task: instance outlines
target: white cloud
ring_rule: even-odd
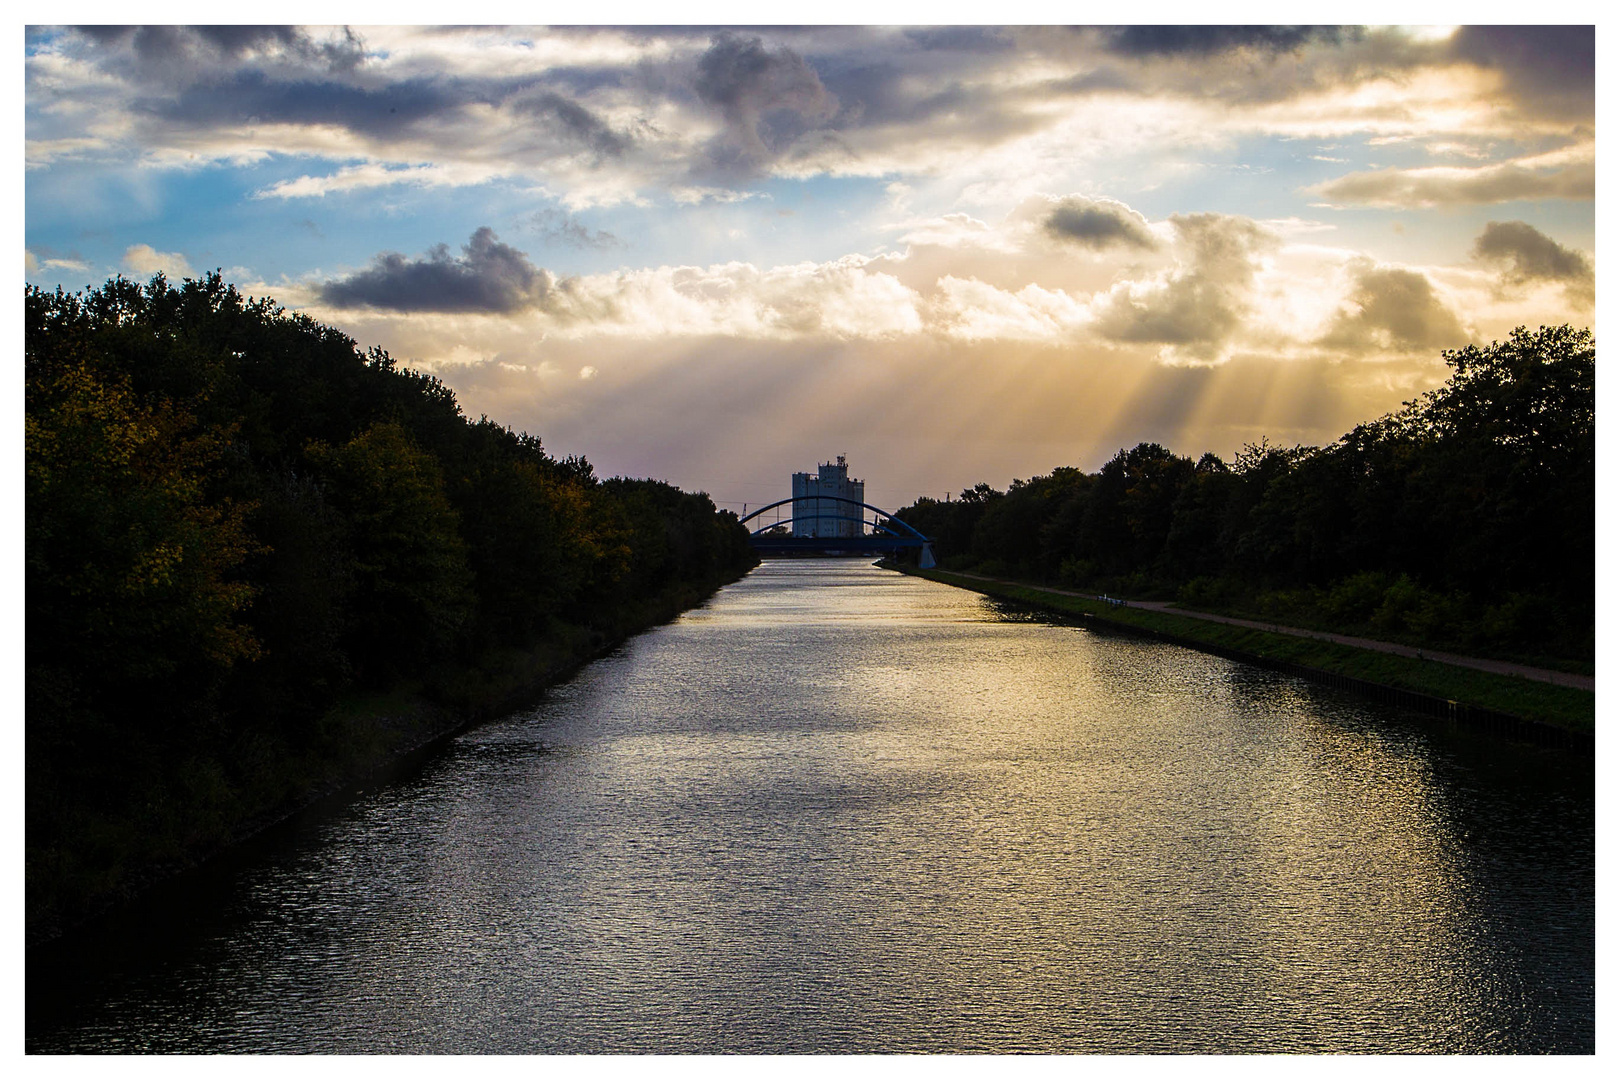
[[[763,342],[872,342],[928,339],[1145,350],[1167,364],[1219,365],[1241,355],[1414,355],[1464,343],[1479,323],[1459,314],[1499,303],[1469,264],[1454,282],[1438,268],[1383,262],[1351,246],[1331,247],[1315,240],[1333,227],[1296,218],[1263,223],[1239,215],[1189,214],[1154,222],[1113,200],[1042,196],[995,224],[962,215],[906,223],[909,246],[903,253],[767,266],[744,262],[628,269],[559,279],[542,268],[528,267],[549,283],[542,299],[439,315],[432,304],[410,315],[408,305],[392,305],[400,320],[311,305],[312,314],[346,325],[413,325],[413,340],[437,342],[427,359],[433,365],[448,365],[465,342],[480,342],[474,355],[521,353],[527,342],[704,339]],[[1046,229],[1054,208],[1106,209],[1108,222],[1154,238],[1153,248],[1119,241],[1094,252]]]
[[[1016,241],[1005,233],[995,229],[988,223],[965,213],[950,213],[937,218],[919,219],[887,226],[888,228],[904,230],[897,240],[902,244],[955,248],[997,248],[1007,251],[1016,250]]]
[[[322,198],[329,194],[392,186],[453,187],[484,183],[501,175],[501,171],[492,167],[457,164],[440,164],[388,167],[378,162],[345,167],[328,176],[303,176],[278,182],[254,193],[253,198]]]
[[[947,337],[969,342],[1008,341],[1055,343],[1068,339],[1092,320],[1084,302],[1060,290],[1049,290],[1031,283],[1014,292],[997,288],[979,280],[948,276],[938,281],[938,296],[930,305],[931,325],[935,332]]]
[[[174,252],[159,252],[147,244],[138,244],[127,248],[122,257],[122,265],[133,274],[147,278],[160,272],[173,281],[196,276],[189,263],[182,254]]]
[[[1313,186],[1309,191],[1331,201],[1329,205],[1366,205],[1391,209],[1490,204],[1519,200],[1563,199],[1590,200],[1595,198],[1595,159],[1590,145],[1581,150],[1570,150],[1475,167],[1435,166],[1354,173]]]

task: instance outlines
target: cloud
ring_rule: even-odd
[[[1524,221],[1492,222],[1488,223],[1472,248],[1474,258],[1497,269],[1503,286],[1516,287],[1543,281],[1564,284],[1572,301],[1591,304],[1594,294],[1594,266],[1583,252],[1562,246]]]
[[[722,335],[756,339],[819,338],[840,340],[885,338],[919,333],[924,325],[919,296],[888,272],[883,260],[851,256],[823,263],[804,263],[761,269],[742,262],[708,267],[661,267],[656,270],[588,277],[578,281],[576,310],[608,314],[590,321],[582,314],[574,326],[582,333],[625,333],[651,338],[667,335]]]
[[[769,51],[759,37],[745,38],[721,32],[698,61],[693,88],[701,100],[718,109],[725,119],[728,151],[717,148],[711,151],[717,166],[748,171],[767,163],[807,129],[807,123],[829,119],[837,110],[838,102],[823,84],[813,68],[799,55],[785,45]]]
[[[937,281],[938,295],[929,306],[929,327],[937,334],[960,341],[1053,342],[1077,336],[1087,324],[1089,315],[1084,303],[1061,290],[1050,290],[1031,283],[1016,291],[999,289],[981,280],[947,276]]]
[[[1148,228],[1143,218],[1123,204],[1112,200],[1071,196],[1056,203],[1044,224],[1046,232],[1055,238],[1094,250],[1117,246],[1154,250],[1160,245]]]
[[[1357,204],[1388,208],[1422,208],[1556,198],[1591,201],[1595,195],[1595,163],[1589,158],[1550,170],[1534,168],[1520,162],[1507,162],[1473,168],[1448,167],[1398,168],[1352,174],[1306,189],[1338,204]]]
[[[481,228],[458,260],[441,245],[419,261],[390,253],[378,257],[367,271],[316,287],[310,300],[330,306],[345,326],[361,325],[368,334],[400,317],[422,326],[434,326],[445,342],[435,350],[444,355],[470,334],[493,334],[478,317],[494,315],[522,339],[584,340],[704,337],[778,341],[799,338],[833,340],[884,339],[923,332],[922,298],[886,271],[891,261],[851,255],[834,261],[760,268],[744,262],[698,267],[668,266],[572,277],[559,282]],[[499,259],[482,253],[489,247],[503,249]]]
[[[957,52],[1002,54],[1016,47],[1015,39],[1006,29],[990,26],[957,25],[959,26],[907,28],[903,33],[906,39],[927,51],[939,53]]]
[[[1235,50],[1251,50],[1270,53],[1294,51],[1307,44],[1318,42],[1336,44],[1357,34],[1357,30],[1332,27],[1288,26],[1141,25],[1113,28],[1105,35],[1112,50],[1130,56],[1201,56]]]
[[[1320,343],[1330,348],[1358,352],[1374,349],[1409,353],[1462,347],[1470,336],[1453,311],[1441,300],[1428,276],[1415,270],[1377,265],[1363,258],[1352,265],[1352,284],[1347,300],[1333,320]]]
[[[488,181],[498,174],[494,170],[458,165],[423,165],[411,167],[389,167],[375,163],[345,167],[328,176],[303,176],[281,181],[253,193],[255,199],[278,198],[323,198],[327,195],[399,185],[424,188],[465,186]]]
[[[320,301],[338,308],[367,307],[398,312],[487,313],[504,314],[545,305],[558,285],[550,272],[533,266],[523,252],[500,242],[491,228],[483,226],[473,233],[460,258],[451,256],[446,245],[436,245],[423,260],[411,260],[392,252],[379,254],[367,270],[319,286]]]
[[[122,257],[122,265],[133,274],[143,277],[148,277],[160,273],[171,279],[183,279],[196,276],[186,259],[181,253],[169,253],[156,251],[148,244],[138,244],[127,248]]]
[[[300,72],[298,78],[248,65],[216,78],[193,81],[178,91],[151,97],[141,103],[143,113],[181,129],[247,126],[295,125],[309,128],[336,127],[358,136],[389,141],[406,140],[426,129],[437,131],[479,105],[494,104],[499,88],[484,82],[431,75],[403,77],[379,84],[358,83],[346,77]]]
[[[91,266],[82,259],[46,256],[42,257],[32,250],[25,248],[25,273],[33,274],[43,270],[66,270],[74,272],[87,271]]]
[[[590,229],[569,214],[556,210],[543,210],[534,214],[530,220],[544,244],[559,244],[579,250],[607,250],[626,246],[624,242],[610,232]]]
[[[1171,216],[1181,256],[1177,266],[1148,280],[1121,282],[1097,301],[1096,328],[1106,338],[1121,342],[1155,343],[1165,346],[1164,358],[1208,362],[1220,359],[1243,324],[1250,308],[1250,296],[1261,256],[1278,245],[1278,237],[1248,218],[1207,213]]]
[[[1593,25],[1541,26],[1497,26],[1461,26],[1450,41],[1450,54],[1457,59],[1499,72],[1512,99],[1525,111],[1561,120],[1590,124],[1593,113],[1595,86],[1595,29]]]
[[[75,30],[114,55],[117,63],[128,57],[142,76],[167,82],[196,77],[251,58],[322,68],[333,71],[351,71],[362,62],[365,53],[359,39],[349,30],[320,42],[300,27],[231,25],[203,26],[148,25],[139,27],[117,26],[81,26]]]
[[[578,102],[551,90],[545,90],[517,99],[513,104],[514,112],[539,120],[548,131],[566,141],[580,145],[600,156],[615,157],[623,154],[632,145],[630,137],[613,130],[600,118]]]
[[[1258,135],[1318,138],[1398,136],[1445,142],[1496,140],[1502,146],[1591,140],[1590,30],[1484,28],[1437,35],[1394,29],[1201,26],[1082,30],[1054,27],[916,29],[796,27],[716,34],[695,28],[372,28],[365,33],[271,27],[38,30],[28,34],[26,155],[31,169],[107,157],[166,169],[298,155],[328,163],[335,176],[270,181],[277,196],[428,178],[413,171],[435,162],[433,181],[470,186],[496,177],[521,178],[572,208],[669,198],[676,189],[746,188],[759,177],[868,176],[889,182],[954,175],[960,192],[990,178],[1013,188],[1008,203],[1039,187],[1072,189],[1088,164],[1133,167]],[[1342,181],[1348,201],[1391,196],[1387,178]],[[1536,169],[1539,178],[1495,177],[1522,190],[1563,189]]]
[[[506,355],[516,346],[493,342],[490,335],[555,342],[697,339],[766,342],[945,341],[1068,346],[1088,355],[1128,349],[1172,365],[1217,366],[1241,357],[1418,355],[1457,345],[1473,333],[1459,309],[1495,323],[1514,314],[1505,307],[1488,308],[1490,281],[1479,269],[1390,267],[1356,251],[1315,245],[1312,223],[1267,223],[1233,215],[1190,213],[1152,224],[1113,203],[1159,244],[1152,253],[1116,243],[1099,259],[1073,259],[1044,231],[1054,206],[1076,207],[1075,198],[1039,196],[996,226],[967,219],[937,223],[956,230],[930,239],[923,228],[905,253],[761,267],[747,262],[626,269],[557,280],[482,228],[457,258],[441,245],[417,260],[387,253],[362,272],[319,287],[313,298],[334,308],[352,332],[372,336],[396,317],[433,327],[439,364],[470,340],[491,341],[480,353]],[[1557,267],[1544,250],[1520,243],[1533,268]],[[535,218],[544,227],[584,226],[555,211]]]

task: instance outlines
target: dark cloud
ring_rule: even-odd
[[[1047,233],[1055,238],[1095,250],[1121,246],[1150,250],[1157,248],[1158,243],[1142,218],[1127,207],[1114,201],[1069,197],[1056,204],[1043,224]]]
[[[1017,46],[1011,34],[999,28],[983,26],[951,26],[932,28],[908,28],[903,35],[908,41],[929,52],[1002,53]]]
[[[1114,28],[1104,33],[1111,49],[1129,56],[1168,56],[1185,55],[1202,56],[1242,49],[1274,53],[1292,51],[1312,42],[1336,44],[1356,33],[1335,27],[1288,26],[1147,25]]]
[[[512,33],[511,39],[588,43],[605,34],[667,46],[624,63],[582,46],[574,63],[492,73],[480,63],[429,72],[407,59],[389,63],[353,33],[270,26],[146,26],[53,31],[61,50],[105,76],[104,91],[141,118],[129,145],[199,152],[210,129],[232,128],[224,143],[235,146],[246,121],[342,129],[367,139],[347,156],[416,163],[427,145],[444,158],[542,168],[557,157],[656,183],[722,185],[808,158],[810,171],[866,154],[904,159],[946,141],[968,148],[1001,145],[1055,123],[1054,98],[1070,95],[1148,98],[1170,95],[1235,106],[1298,99],[1447,64],[1470,64],[1502,73],[1502,91],[1489,94],[1491,108],[1509,119],[1522,111],[1564,118],[1577,139],[1589,138],[1593,95],[1592,28],[1466,28],[1443,40],[1390,29],[1240,26],[1052,27],[792,27],[723,31],[702,27],[560,28]],[[1555,197],[1589,198],[1594,184],[1590,165],[1553,172],[1506,167],[1447,177],[1394,171],[1345,177],[1323,189],[1337,200],[1395,206]],[[724,130],[706,142],[684,129],[691,108],[719,117]],[[1002,76],[1014,62],[1049,74],[1039,85]],[[432,37],[480,39],[491,31],[444,28],[418,31]],[[61,111],[48,122],[66,134],[78,123]],[[42,81],[28,92],[43,103],[51,92]],[[47,112],[41,106],[29,121],[42,130]],[[637,153],[652,144],[669,148],[657,156]]]
[[[890,134],[899,139],[947,137],[964,145],[990,147],[1041,129],[1047,122],[1040,108],[1030,108],[1032,96],[1048,102],[1050,95],[1043,90],[1009,90],[991,75],[1003,58],[994,53],[944,52],[905,47],[910,41],[901,37],[888,52],[862,51],[843,56],[816,57],[816,70],[839,110],[822,125],[842,138],[884,131],[877,141],[886,142]]]
[[[316,40],[302,29],[285,27],[160,27],[84,28],[76,32],[91,44],[90,59],[104,71],[122,78],[129,110],[143,120],[142,141],[158,146],[178,132],[202,132],[251,124],[336,128],[377,141],[430,138],[446,153],[482,151],[481,123],[466,114],[471,107],[498,109],[513,99],[527,104],[546,147],[585,148],[600,155],[618,154],[626,143],[587,110],[562,95],[542,89],[536,76],[491,77],[420,74],[386,80],[364,78],[365,44],[348,30]]]
[[[726,122],[731,153],[715,152],[715,163],[725,167],[751,169],[766,163],[813,124],[831,118],[839,105],[812,67],[798,54],[783,45],[769,51],[759,37],[744,38],[722,32],[698,60],[693,87],[701,101],[719,110]]]
[[[1468,26],[1460,28],[1450,41],[1450,54],[1456,59],[1502,72],[1510,96],[1528,112],[1589,124],[1593,117],[1595,94],[1595,29],[1592,25],[1576,26]]]
[[[308,36],[295,27],[282,26],[218,25],[185,28],[198,39],[229,58],[238,58],[250,52],[272,46],[297,48],[308,43]],[[179,30],[184,32],[183,28],[145,27],[136,35],[137,50],[142,36],[166,30]]]
[[[330,79],[280,80],[255,69],[244,69],[214,84],[195,84],[176,94],[151,97],[133,105],[138,110],[170,122],[191,126],[249,122],[337,126],[359,134],[380,137],[400,136],[415,123],[437,118],[473,103],[496,104],[501,88],[428,77],[397,81],[372,89]]]
[[[193,126],[249,122],[336,126],[358,134],[385,139],[405,136],[414,126],[427,125],[441,144],[456,137],[454,126],[445,123],[470,106],[510,107],[513,112],[530,119],[549,136],[548,145],[583,148],[601,157],[618,157],[633,144],[577,101],[551,90],[528,86],[517,80],[489,80],[420,76],[375,86],[361,85],[335,77],[285,79],[249,66],[216,81],[195,83],[175,93],[151,97],[135,103],[134,108],[172,123]],[[477,138],[474,125],[464,128],[469,143]]]
[[[1163,281],[1161,287],[1117,292],[1112,302],[1099,314],[1098,329],[1105,337],[1120,341],[1153,343],[1174,346],[1199,359],[1214,359],[1247,317],[1257,255],[1277,244],[1275,236],[1249,219],[1210,213],[1172,216],[1186,260]]]
[[[1341,308],[1321,343],[1330,347],[1354,351],[1373,349],[1413,351],[1463,347],[1469,336],[1455,314],[1440,299],[1428,278],[1420,272],[1397,268],[1380,268],[1368,262],[1359,267],[1346,307]]]
[[[342,41],[316,43],[303,28],[282,25],[270,26],[229,25],[209,26],[148,25],[136,27],[108,26],[80,26],[74,30],[104,50],[128,51],[141,73],[168,81],[183,81],[205,75],[209,70],[233,64],[254,56],[276,56],[299,65],[312,65],[336,72],[352,71],[364,60],[365,46],[359,37],[345,28]]]
[[[531,265],[524,253],[499,241],[491,228],[481,227],[472,236],[459,259],[450,255],[447,245],[438,245],[419,261],[391,252],[378,255],[368,269],[321,286],[319,294],[323,302],[341,308],[368,307],[400,312],[480,313],[506,313],[544,305],[557,285],[551,273]]]
[[[698,75],[693,85],[701,99],[730,113],[756,115],[771,108],[788,108],[801,112],[824,112],[827,105],[826,92],[814,70],[797,54],[783,45],[773,52],[767,49],[760,38],[741,38],[722,32],[698,61]]]
[[[1289,100],[1391,75],[1432,60],[1433,49],[1419,48],[1397,30],[1300,26],[1206,26],[1197,25],[1090,28],[1064,37],[1054,30],[1029,31],[1031,40],[1019,44],[1053,62],[1054,77],[1045,85],[1047,94],[1087,96],[1123,92],[1138,96],[1176,95],[1235,104],[1254,104]]]
[[[959,119],[980,112],[986,104],[994,100],[994,94],[986,91],[969,91],[960,81],[952,80],[939,87],[937,78],[921,84],[930,88],[921,94],[910,68],[889,59],[859,64],[829,65],[823,80],[838,101],[846,104],[841,119],[864,126],[921,123],[947,113]]]
[[[1538,171],[1511,164],[1465,169],[1452,168],[1394,169],[1350,174],[1308,189],[1334,202],[1400,208],[1469,205],[1553,198],[1589,200],[1595,197],[1595,168],[1592,162],[1579,162],[1554,171]]]
[[[614,131],[593,113],[577,102],[552,91],[543,91],[513,102],[516,110],[549,122],[550,126],[569,140],[585,146],[602,156],[619,156],[631,145],[629,139]]]
[[[1475,258],[1498,269],[1503,286],[1515,287],[1541,281],[1563,283],[1571,298],[1590,303],[1594,288],[1594,267],[1583,252],[1562,246],[1524,221],[1494,222],[1488,223],[1472,249]]]

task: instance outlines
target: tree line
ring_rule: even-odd
[[[1079,588],[1177,599],[1191,606],[1259,615],[1409,641],[1434,648],[1589,665],[1593,655],[1595,535],[1595,343],[1591,331],[1564,326],[1516,329],[1506,341],[1443,352],[1451,373],[1445,385],[1321,447],[1248,444],[1229,462],[1211,453],[1185,458],[1154,442],[1121,450],[1094,474],[1065,466],[999,491],[982,482],[953,500],[920,499],[896,515],[932,538],[942,565]]]
[[[650,480],[597,479],[585,459],[548,456],[538,438],[463,414],[446,385],[307,317],[244,296],[215,273],[174,287],[160,275],[144,285],[120,278],[80,294],[28,288],[25,301],[27,814],[30,908],[68,909],[63,890],[82,898],[115,890],[133,845],[158,862],[216,840],[299,787],[296,771],[342,751],[330,714],[344,696],[414,681],[433,690],[435,673],[498,651],[564,638],[577,650],[620,638],[678,595],[687,603],[756,563],[745,529],[707,497]]]

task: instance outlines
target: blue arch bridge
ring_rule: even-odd
[[[768,504],[740,519],[740,523],[746,525],[772,510],[785,505],[833,502],[843,504],[837,514],[801,511],[790,517],[759,525],[751,530],[750,543],[760,554],[878,554],[907,549],[921,549],[919,564],[924,568],[935,566],[929,539],[908,524],[876,506],[848,498],[828,495],[817,495],[809,498],[789,498]],[[793,536],[782,531],[782,527],[812,521],[852,522],[869,527],[874,531],[858,536],[834,537]],[[869,521],[860,511],[870,511],[873,516]]]

